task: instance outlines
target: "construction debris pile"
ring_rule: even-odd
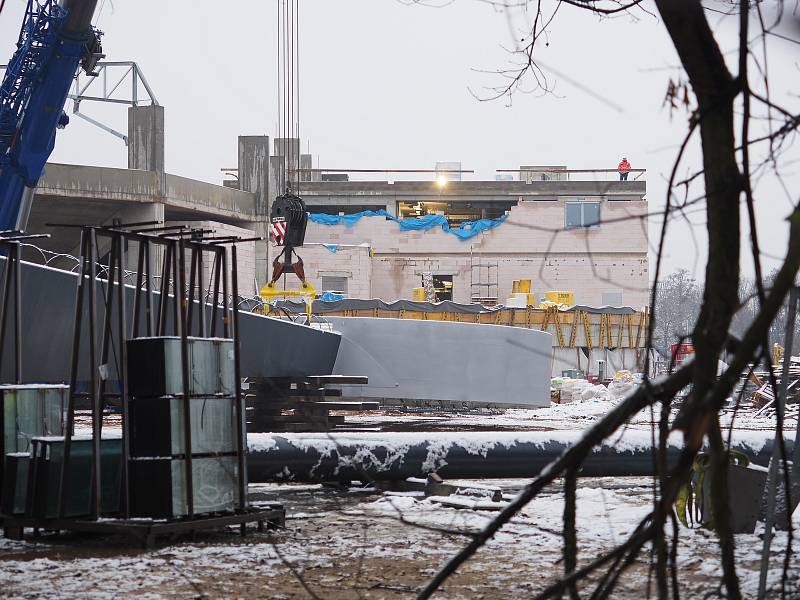
[[[626,370],[617,372],[607,386],[598,384],[594,384],[586,379],[578,378],[558,377],[551,379],[551,398],[554,403],[566,403],[592,401],[615,401],[625,397],[641,383],[641,374],[634,374]]]
[[[755,369],[743,374],[743,378],[731,398],[732,402],[745,404],[756,410],[753,416],[769,418],[774,417],[776,397],[769,371]],[[775,382],[780,388],[784,372],[784,362],[788,357],[788,378],[786,390],[786,399],[785,418],[796,418],[800,409],[800,356],[783,356],[782,348],[778,347],[774,353],[775,357],[772,369],[775,378]]]

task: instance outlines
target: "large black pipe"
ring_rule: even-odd
[[[64,32],[71,37],[80,37],[85,36],[91,26],[91,22],[97,5],[97,0],[62,0],[61,5],[63,8],[69,11],[64,27]]]
[[[373,434],[366,436],[355,434],[251,434],[249,438],[248,475],[251,482],[294,481],[303,482],[369,480],[401,480],[411,477],[424,477],[433,471],[448,479],[532,478],[566,450],[574,440],[572,435],[560,436],[556,431],[550,440],[539,432],[516,434],[428,434],[429,438],[409,438],[408,434],[383,434],[384,442]],[[580,475],[587,477],[616,476],[653,476],[653,456],[649,442],[640,435],[635,441],[597,448],[584,463]],[[747,455],[753,463],[766,466],[772,453],[772,439],[758,445],[734,441],[733,447]],[[674,465],[681,449],[677,445],[668,447],[668,462]],[[787,440],[787,453],[791,455],[794,444]],[[491,435],[501,436],[496,443],[491,443]]]

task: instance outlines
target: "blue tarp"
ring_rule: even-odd
[[[324,302],[336,302],[343,301],[345,298],[343,294],[327,291],[322,294],[319,299]]]
[[[352,227],[363,217],[371,217],[380,216],[394,220],[396,220],[383,209],[376,211],[364,211],[347,215],[334,215],[315,213],[309,213],[309,220],[315,223],[327,225],[333,225],[344,224],[348,227]]]
[[[462,240],[470,239],[483,231],[487,231],[499,225],[507,219],[507,214],[495,219],[482,219],[474,221],[463,222],[460,227],[451,227],[444,215],[428,215],[414,218],[398,219],[382,209],[377,211],[364,211],[348,215],[333,215],[314,213],[309,213],[309,220],[315,223],[327,225],[334,225],[343,224],[347,227],[351,227],[364,217],[382,217],[397,222],[402,231],[425,231],[439,227],[444,231],[455,235]],[[327,248],[335,253],[335,249]]]

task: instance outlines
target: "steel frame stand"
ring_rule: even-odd
[[[12,345],[14,357],[13,383],[23,384],[23,364],[22,341],[23,336],[22,319],[22,248],[21,243],[26,240],[46,238],[50,235],[42,234],[34,235],[16,231],[2,231],[0,235],[0,255],[5,255],[5,266],[3,271],[2,288],[0,288],[0,382],[2,382],[2,370],[4,349],[6,344],[6,337],[9,308],[12,304],[12,288],[13,290],[13,336]],[[5,427],[2,394],[0,394],[0,484],[3,480],[4,472],[5,442],[3,432]]]
[[[782,448],[784,440],[779,438],[777,429],[773,451],[769,466],[769,473],[767,478],[765,527],[763,538],[758,594],[759,600],[766,597],[767,576],[769,565],[769,557],[775,522],[776,499],[778,486],[778,478],[781,477]],[[794,332],[797,313],[800,308],[800,287],[791,287],[789,296],[783,360],[781,380],[775,403],[776,421],[782,423],[784,419],[791,353],[794,340]],[[797,485],[800,480],[800,449],[797,444],[800,439],[800,419],[798,419],[788,488],[783,495],[786,506],[786,519],[791,522],[793,505],[792,496],[800,490],[800,486]],[[787,528],[792,526],[789,521]]]
[[[129,228],[159,223],[148,222],[96,227],[82,226],[79,276],[77,291],[63,460],[59,479],[57,519],[41,519],[0,515],[6,535],[21,536],[24,528],[114,533],[124,533],[148,546],[159,536],[236,525],[245,533],[247,523],[255,522],[262,531],[265,523],[282,527],[285,513],[280,505],[249,507],[247,498],[246,419],[241,386],[241,357],[236,242],[252,240],[233,237],[203,237],[210,232],[179,227],[158,227],[134,231]],[[139,336],[142,326],[147,335],[166,336],[171,315],[173,333],[181,339],[181,355],[187,502],[187,518],[164,521],[130,519],[129,461],[130,453],[129,395],[127,377],[127,339]],[[217,335],[219,320],[224,338],[233,337],[235,382],[237,482],[239,499],[235,511],[199,516],[194,513],[188,339],[196,328],[200,337]],[[64,519],[69,481],[69,464],[74,425],[76,392],[79,376],[81,345],[87,329],[88,333],[92,416],[92,441],[91,502],[88,518]],[[102,519],[101,462],[102,413],[110,371],[108,361],[111,349],[120,361],[116,373],[120,386],[123,440],[121,505],[119,514]],[[19,236],[9,243],[0,234],[0,243],[8,243],[10,255],[0,307],[0,343],[5,333],[6,314],[12,282],[16,284],[15,320],[16,380],[22,381],[20,301]],[[97,284],[97,249],[99,236],[111,242],[105,290],[101,279],[99,291],[104,293],[102,329],[98,330]],[[139,244],[131,324],[126,307],[125,272],[126,246],[130,240]],[[153,296],[150,250],[155,246],[164,248],[159,298],[156,308]],[[211,275],[208,290],[213,290],[209,312],[204,291],[204,253],[211,255]],[[191,252],[188,286],[186,280],[186,251]],[[228,249],[230,244],[230,301],[228,293]],[[200,290],[195,300],[195,282]],[[88,304],[88,323],[84,314]]]

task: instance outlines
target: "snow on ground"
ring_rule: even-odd
[[[46,538],[21,543],[0,539],[0,578],[6,598],[65,597],[110,598],[129,596],[147,598],[178,597],[255,597],[294,598],[308,597],[286,565],[290,564],[320,598],[408,597],[469,539],[458,534],[474,532],[484,527],[496,513],[452,508],[424,498],[357,493],[316,486],[254,485],[254,489],[284,499],[289,509],[288,530],[239,538],[232,532],[200,537],[200,541],[174,544],[149,552],[128,549],[116,542],[86,540],[73,544]],[[488,544],[447,587],[441,598],[514,598],[540,592],[560,572],[562,493],[559,485],[549,488],[527,507]],[[578,564],[589,562],[625,539],[651,508],[651,481],[639,478],[580,479],[577,495]],[[681,529],[678,556],[684,597],[701,597],[717,587],[721,573],[715,537],[710,531]],[[761,541],[758,535],[737,535],[737,561],[746,597],[753,597],[756,588]],[[625,574],[615,598],[642,598],[647,580],[646,551],[642,562]],[[781,553],[785,547],[786,534],[778,534],[774,543],[769,583],[774,589],[780,579]],[[512,494],[520,490],[520,480],[485,481]],[[797,581],[800,574],[793,565],[789,597],[800,593]]]
[[[347,422],[357,425],[391,426],[395,429],[415,430],[423,428],[436,430],[470,428],[477,428],[485,430],[582,430],[604,416],[621,402],[622,397],[608,397],[600,395],[567,403],[551,403],[548,407],[526,409],[520,408],[498,409],[491,411],[471,411],[456,412],[440,411],[405,413],[398,411],[376,411],[368,413],[347,414]],[[738,430],[761,430],[774,431],[775,424],[774,416],[756,415],[757,410],[749,406],[743,406],[736,410],[729,408],[723,411],[720,418],[723,428],[732,427]],[[649,429],[652,423],[658,420],[661,408],[660,403],[641,411],[629,421],[629,427]],[[792,416],[786,416],[784,429],[794,435],[798,420]]]

